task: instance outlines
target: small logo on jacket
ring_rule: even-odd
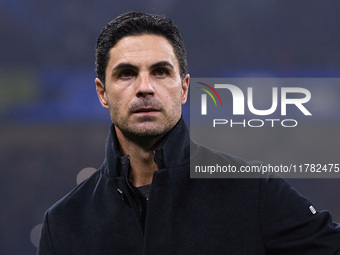
[[[316,212],[315,208],[311,205],[309,208],[312,213],[313,214],[317,213]]]

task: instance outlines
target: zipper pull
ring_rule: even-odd
[[[122,200],[125,201],[125,196],[122,190],[118,188],[117,187],[117,192],[118,192]]]

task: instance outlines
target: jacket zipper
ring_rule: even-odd
[[[141,223],[142,219],[143,211],[142,205],[140,199],[136,193],[135,192],[129,181],[130,163],[128,154],[122,157],[123,164],[125,175],[125,181],[127,185],[129,190],[131,191],[133,198],[132,198],[135,202],[136,203],[132,203],[132,207],[136,212],[139,225],[141,229],[142,235],[143,233],[143,228]],[[134,208],[135,206],[135,210]]]

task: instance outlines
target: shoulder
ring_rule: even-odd
[[[260,216],[263,236],[266,241],[267,248],[275,253],[279,251],[294,254],[301,254],[302,249],[307,254],[332,254],[339,247],[340,237],[340,225],[333,222],[331,214],[327,211],[319,211],[313,207],[312,203],[298,192],[286,181],[280,178],[270,177],[261,180],[260,191]]]
[[[97,186],[102,180],[102,171],[98,170],[87,179],[78,185],[72,190],[53,205],[48,209],[48,214],[53,215],[64,214],[66,210],[72,210],[76,211],[81,209],[89,200]]]

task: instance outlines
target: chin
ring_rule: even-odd
[[[156,125],[137,125],[139,126],[131,127],[128,132],[133,135],[135,136],[144,137],[155,137],[163,135],[169,131],[173,127],[168,127]]]
[[[167,132],[166,130],[162,129],[140,129],[138,130],[137,130],[130,132],[137,136],[146,137],[156,137],[162,135]]]

